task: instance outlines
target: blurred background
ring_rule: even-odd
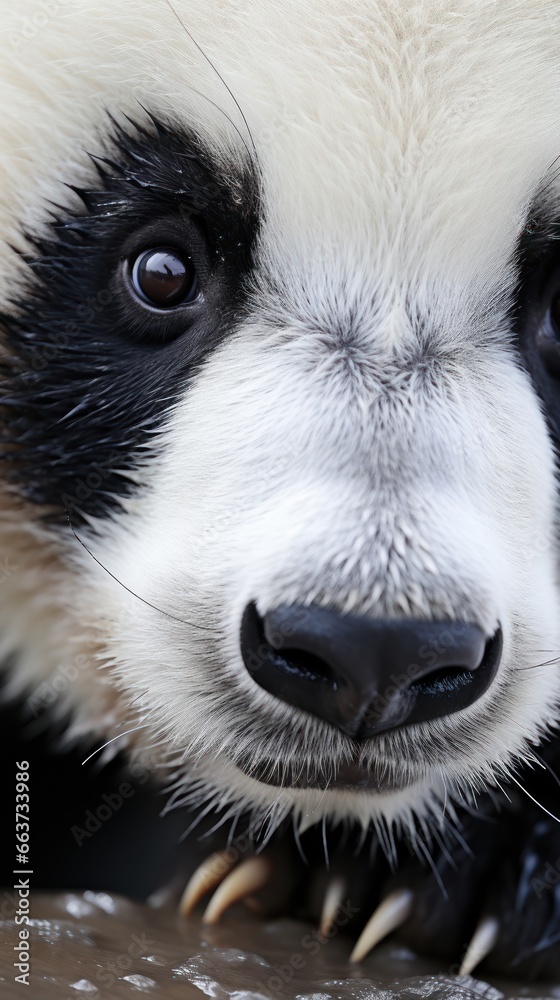
[[[63,748],[63,724],[53,728],[51,716],[47,713],[34,718],[22,703],[7,703],[0,693],[0,800],[3,804],[0,828],[0,885],[12,885],[15,849],[16,761],[27,760],[30,765],[30,854],[33,872],[32,885],[34,889],[86,889],[115,891],[135,899],[142,899],[166,883],[177,869],[181,855],[179,837],[190,821],[184,811],[178,810],[160,817],[167,796],[141,773],[142,782],[129,773],[123,754],[104,767],[99,764],[99,755],[82,767],[82,762],[97,746],[87,743],[69,750]],[[126,798],[118,792],[124,781],[131,790]],[[95,816],[99,809],[102,821]]]

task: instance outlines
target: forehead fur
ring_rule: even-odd
[[[37,212],[38,198],[60,199],[60,179],[91,169],[82,150],[95,147],[105,107],[138,114],[138,102],[180,121],[195,122],[224,155],[244,153],[241,138],[252,148],[242,117],[217,72],[228,82],[249,124],[261,167],[267,226],[263,241],[274,261],[335,248],[343,259],[348,245],[398,280],[426,272],[433,277],[475,276],[502,268],[511,253],[528,204],[560,151],[560,3],[547,0],[433,2],[396,4],[389,0],[303,2],[174,0],[174,10],[163,0],[60,1],[49,15],[33,0],[4,11],[3,89],[9,93],[0,125],[1,170],[0,221],[7,232]]]

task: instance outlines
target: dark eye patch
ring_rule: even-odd
[[[536,350],[544,369],[548,375],[554,379],[560,379],[560,273],[559,276],[558,287],[553,293],[551,300],[543,314],[535,332],[535,344]]]
[[[157,448],[156,430],[163,426],[170,409],[209,354],[235,326],[244,307],[246,278],[250,270],[258,217],[258,192],[253,164],[236,173],[218,169],[196,135],[172,124],[152,120],[151,124],[125,130],[112,123],[107,156],[95,158],[99,180],[93,187],[76,189],[84,210],[59,210],[46,235],[25,234],[36,250],[26,258],[30,268],[27,286],[19,288],[11,309],[0,317],[9,359],[3,361],[1,455],[12,481],[29,500],[51,508],[55,518],[66,520],[66,507],[78,521],[83,514],[105,517],[120,506],[120,499],[136,488],[138,469],[147,456],[146,444]],[[143,270],[143,283],[155,301],[143,301],[131,285],[134,262],[149,250],[173,251],[176,275],[156,288],[153,262]],[[167,306],[155,300],[168,293]],[[145,283],[151,266],[151,285]]]
[[[518,265],[519,280],[516,291],[513,315],[517,346],[524,365],[543,404],[550,433],[559,455],[560,439],[560,218],[538,205],[533,208],[520,242]]]

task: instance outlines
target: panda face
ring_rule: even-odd
[[[19,653],[18,683],[31,684],[87,650],[91,658],[71,694],[80,721],[109,734],[137,726],[137,752],[178,762],[194,795],[310,822],[323,816],[400,820],[440,809],[443,799],[499,781],[557,717],[559,633],[554,445],[557,421],[560,264],[555,242],[560,206],[555,160],[560,139],[556,4],[523,3],[456,14],[350,3],[343,14],[328,3],[295,5],[288,18],[265,0],[231,8],[179,0],[153,23],[153,4],[102,1],[93,16],[80,2],[26,39],[14,14],[7,114],[2,216],[6,231],[25,235],[23,260],[5,251],[3,330],[6,545],[17,567],[5,606],[4,650]],[[27,121],[21,110],[35,96],[37,58],[41,59],[41,95]]]

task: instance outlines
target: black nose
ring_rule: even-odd
[[[276,697],[333,724],[355,739],[362,740],[386,730],[451,714],[470,705],[484,693],[495,675],[502,650],[502,636],[500,628],[489,641],[477,625],[458,621],[436,622],[408,620],[377,620],[342,614],[320,607],[289,606],[277,608],[261,618],[254,604],[249,604],[244,611],[241,629],[241,648],[246,667],[258,684]]]

